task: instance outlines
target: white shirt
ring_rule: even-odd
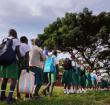
[[[21,57],[23,57],[27,54],[26,53],[30,51],[30,46],[28,45],[29,44],[21,43],[20,47],[20,51]]]
[[[15,52],[16,47],[20,45],[20,41],[17,39],[13,39],[13,37],[8,37],[8,38],[13,40],[13,44],[12,47]]]

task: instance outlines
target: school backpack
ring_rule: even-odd
[[[55,72],[56,70],[54,63],[54,58],[52,57],[48,57],[45,62],[44,68],[44,72],[48,72],[47,73],[51,72]]]
[[[2,42],[2,44],[0,46],[0,65],[4,65],[4,66],[8,65],[12,63],[16,60],[16,56],[15,51],[14,53],[12,46],[13,44],[13,40],[8,38],[5,38]]]

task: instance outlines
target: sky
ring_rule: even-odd
[[[13,28],[17,30],[18,34],[19,37],[24,35],[28,36],[29,39],[35,38],[37,35],[38,34],[43,33],[44,26],[45,27],[49,25],[47,24],[49,24],[56,20],[57,17],[63,17],[65,14],[65,12],[81,12],[85,6],[86,7],[90,9],[88,10],[92,10],[94,14],[97,14],[103,11],[109,12],[110,10],[110,0],[0,0],[0,40],[1,42],[2,38],[7,36],[8,34],[8,30],[11,28]]]

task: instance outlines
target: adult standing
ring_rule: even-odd
[[[34,97],[39,97],[39,91],[43,83],[43,63],[45,59],[45,57],[43,53],[43,51],[41,47],[41,41],[38,39],[33,39],[32,42],[32,46],[33,44],[32,48],[29,53],[29,62],[30,70],[35,73],[35,83],[36,87],[35,90]]]

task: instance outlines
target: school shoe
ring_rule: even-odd
[[[10,105],[16,102],[16,99],[12,98],[7,98],[6,102],[7,102],[8,105]]]
[[[70,92],[71,95],[73,93],[73,89],[70,89],[69,93]]]
[[[70,92],[72,94],[76,93],[75,92],[75,90],[71,89]]]
[[[70,90],[67,90],[67,94],[70,94]]]
[[[34,94],[33,97],[35,99],[39,99],[43,97],[41,96],[37,93],[38,94]]]
[[[64,90],[64,94],[67,94],[67,90],[65,88]]]
[[[76,93],[79,94],[80,92],[80,90],[77,90]]]
[[[76,92],[78,91],[74,89],[74,94],[78,93]]]
[[[79,93],[82,93],[82,91],[83,90],[79,89]]]
[[[43,90],[42,93],[45,97],[47,95],[46,90]]]
[[[21,97],[20,93],[18,93],[16,99],[21,99]]]
[[[1,97],[0,95],[0,101],[4,101],[8,98],[6,97]]]
[[[52,94],[50,93],[49,92],[48,97],[52,97]]]
[[[82,92],[84,93],[88,92],[84,89],[82,89]]]

